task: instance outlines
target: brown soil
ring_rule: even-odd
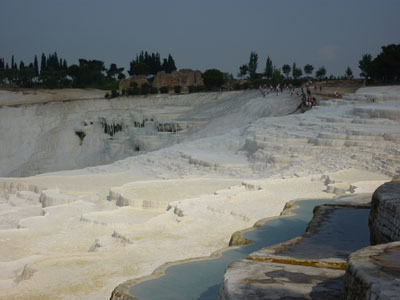
[[[334,93],[336,90],[339,94],[339,98],[342,98],[343,95],[347,93],[353,93],[364,85],[362,80],[337,80],[331,81],[327,80],[329,81],[325,81],[313,83],[311,91],[313,95],[314,95],[320,100],[330,99],[334,98]],[[315,85],[317,86],[317,90],[313,90]],[[321,91],[319,90],[320,86],[323,87]]]

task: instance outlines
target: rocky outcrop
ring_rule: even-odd
[[[129,89],[131,87],[131,83],[133,82],[137,83],[139,87],[146,83],[149,84],[149,82],[146,76],[144,75],[134,75],[127,79],[121,79],[119,85],[119,89],[120,91]]]
[[[399,282],[400,270],[400,241],[391,243],[367,247],[360,250],[350,255],[348,262],[344,279],[344,300],[350,300],[379,299],[398,299],[400,294]]]
[[[158,73],[155,77],[153,83],[153,87],[160,88],[165,86],[166,87],[172,88],[175,86],[187,87],[192,86],[200,86],[204,84],[202,78],[202,74],[199,70],[194,71],[190,69],[183,69],[179,71],[174,71],[169,74],[163,71]]]
[[[369,218],[369,224],[371,236],[371,244],[374,245],[396,241],[400,241],[400,182],[387,182],[376,190],[372,197],[371,210]]]

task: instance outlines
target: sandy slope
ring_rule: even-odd
[[[71,171],[65,171],[24,178],[3,178],[0,183],[0,299],[107,299],[116,285],[126,280],[146,275],[164,262],[207,255],[226,246],[233,232],[250,227],[259,219],[279,214],[286,202],[293,199],[331,197],[346,193],[372,193],[375,188],[399,173],[400,131],[400,92],[398,87],[383,89],[361,90],[362,94],[351,95],[341,100],[329,101],[322,106],[303,114],[273,117],[262,111],[267,104],[270,111],[282,109],[282,96],[272,99],[270,104],[256,96],[237,100],[237,105],[230,105],[227,98],[223,108],[206,100],[202,109],[194,108],[185,116],[192,119],[201,118],[213,113],[206,125],[188,136],[186,141],[160,150],[124,159],[112,164]]]

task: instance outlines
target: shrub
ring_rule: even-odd
[[[241,85],[241,89],[245,89],[243,90],[248,89],[249,89],[249,84],[250,83],[246,82]]]
[[[191,86],[188,87],[189,93],[193,93],[197,91],[196,86],[191,85]]]
[[[150,90],[150,94],[158,94],[158,89],[154,87],[151,87]]]
[[[166,86],[164,86],[159,89],[162,94],[168,93],[169,92],[169,88]]]
[[[151,86],[149,84],[145,83],[143,85],[142,83],[141,89],[141,93],[142,95],[146,95],[150,93],[150,90]]]
[[[202,85],[203,86],[199,86],[195,87],[197,88],[197,92],[202,92],[206,91],[206,86]]]
[[[182,93],[181,92],[182,89],[181,86],[174,86],[174,90],[176,94]]]
[[[119,92],[114,89],[111,91],[111,98],[115,98],[119,96]]]
[[[127,94],[130,95],[139,95],[141,92],[140,88],[130,88],[127,90]]]
[[[240,90],[241,88],[241,87],[240,83],[235,83],[233,89],[236,90]]]
[[[224,74],[220,71],[216,69],[207,69],[202,75],[202,76],[204,83],[208,89],[215,89],[221,87],[224,83]]]
[[[106,93],[105,96],[106,99],[109,99],[110,98],[110,94],[108,93]]]
[[[136,82],[130,82],[130,87],[135,88],[139,87],[138,86],[138,83]]]

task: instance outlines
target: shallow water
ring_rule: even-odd
[[[370,238],[368,226],[367,226],[370,209],[364,209],[338,208],[334,210],[320,223],[316,233],[303,239],[302,241],[288,248],[278,255],[289,256],[300,259],[318,259],[331,258],[335,257],[345,259],[352,253],[359,249],[370,245]]]
[[[245,233],[244,237],[253,241],[252,244],[227,250],[219,257],[215,259],[200,260],[181,264],[169,267],[166,271],[164,275],[158,278],[140,283],[131,288],[130,293],[137,298],[142,300],[193,299],[203,300],[210,299],[216,300],[226,268],[234,261],[245,258],[249,254],[264,247],[270,246],[291,239],[304,233],[309,222],[312,217],[313,208],[317,205],[321,205],[325,203],[332,202],[332,200],[309,200],[297,202],[299,208],[294,210],[295,216],[269,220],[261,227],[255,230]],[[364,226],[369,239],[369,235],[366,217]]]

